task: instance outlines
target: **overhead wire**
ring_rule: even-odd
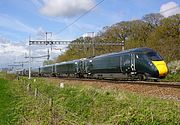
[[[90,12],[95,8],[105,1],[106,0],[101,0],[101,1],[96,4],[96,5],[92,7],[88,10],[82,14],[77,18],[69,24],[67,25],[59,31],[54,34],[56,35],[62,32],[67,29],[79,20]]]
[[[67,29],[79,20],[90,12],[99,5],[105,1],[106,0],[102,0],[99,2],[94,6],[87,11],[85,12],[73,21],[69,24],[67,25],[59,31],[54,34],[56,35],[62,32]],[[164,13],[170,10],[175,9],[180,7],[178,6],[174,6],[176,7],[173,7],[169,9],[159,12],[160,13]]]

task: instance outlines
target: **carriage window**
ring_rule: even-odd
[[[154,52],[148,52],[147,55],[148,58],[153,61],[160,61],[164,59],[158,54],[159,53]]]

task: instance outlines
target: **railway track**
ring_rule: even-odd
[[[79,81],[85,81],[89,82],[87,81],[94,82],[102,82],[102,83],[104,82],[112,84],[133,84],[131,85],[135,84],[133,85],[137,84],[141,85],[154,86],[163,87],[178,88],[180,89],[180,82],[165,82],[159,81],[161,82],[146,81],[129,81],[125,80],[121,81],[117,80],[113,80],[105,79],[107,80],[103,79],[104,80],[96,79],[90,79],[80,78],[82,79],[76,78],[60,78],[65,80],[69,80],[74,81],[72,80]]]
[[[176,88],[180,88],[180,82],[159,82],[145,81],[124,81],[125,83],[132,84],[140,84],[152,86],[168,87]],[[117,83],[123,83],[123,81],[117,81]]]

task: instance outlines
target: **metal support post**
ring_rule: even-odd
[[[122,41],[122,51],[124,51],[125,50],[124,45],[124,41]]]
[[[92,39],[93,45],[92,43],[93,47],[93,58],[95,55],[95,34],[96,33],[92,32]]]
[[[31,51],[30,42],[29,43],[29,78],[27,79],[31,79]],[[30,37],[29,36],[29,41],[30,41]]]
[[[87,49],[85,44],[82,44],[85,46],[83,47],[85,56],[87,56]]]
[[[49,50],[48,48],[47,60],[49,60],[50,56]]]
[[[52,50],[52,44],[48,39],[48,34],[51,34],[51,39],[52,39],[52,32],[45,32],[46,36],[45,35],[46,39],[46,45],[50,44],[51,46],[51,52]],[[52,40],[51,40],[51,41],[52,41]]]
[[[95,55],[95,44],[93,39],[93,58]]]

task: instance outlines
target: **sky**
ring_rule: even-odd
[[[141,19],[145,14],[154,13],[160,13],[166,17],[176,14],[180,14],[179,0],[114,0],[105,0],[101,3],[102,0],[1,0],[0,3],[0,68],[5,67],[15,62],[22,61],[26,61],[25,57],[25,53],[28,54],[28,45],[29,35],[31,38],[31,40],[41,39],[45,39],[45,32],[52,32],[52,36],[48,34],[48,39],[59,40],[73,40],[79,37],[88,32],[96,32],[100,31],[103,27],[112,25],[118,22],[123,21],[128,21],[132,20]],[[32,55],[38,56],[47,54],[47,50],[50,46],[32,47]],[[66,46],[54,46],[51,52],[51,59],[53,59],[66,50]],[[65,28],[83,14],[90,10],[94,6],[96,6],[94,9],[82,17],[72,25],[67,28]],[[41,61],[46,59],[38,59],[33,61],[34,66],[41,65]],[[95,5],[101,2],[98,6]]]

